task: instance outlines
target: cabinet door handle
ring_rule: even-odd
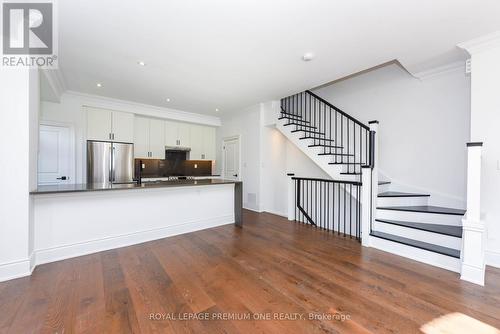
[[[114,141],[115,137],[115,134],[113,132],[112,134],[112,138]]]

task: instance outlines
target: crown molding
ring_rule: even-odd
[[[66,92],[67,88],[65,81],[60,70],[58,69],[53,69],[49,70],[45,69],[41,69],[40,71],[45,78],[58,102],[60,102],[61,96]]]
[[[417,78],[417,79],[424,80],[436,77],[437,76],[457,71],[461,71],[465,74],[465,61],[456,61],[451,63],[433,68],[431,69],[413,73],[413,76]]]
[[[458,47],[467,51],[471,55],[485,51],[495,48],[500,48],[500,30],[492,33],[467,41],[457,44],[457,48]]]
[[[161,107],[124,100],[89,94],[69,90],[64,93],[65,98],[78,99],[78,103],[82,106],[100,108],[104,109],[128,112],[140,115],[148,116],[165,119],[169,119],[187,122],[216,126],[221,126],[221,120],[219,117],[215,116],[193,113],[180,110]]]

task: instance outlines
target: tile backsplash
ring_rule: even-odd
[[[145,165],[142,171],[142,177],[156,177],[179,176],[208,176],[212,175],[212,161],[200,160],[185,160],[181,161],[175,160],[147,159],[135,159],[135,175],[138,175],[139,171],[140,161]]]

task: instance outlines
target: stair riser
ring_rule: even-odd
[[[425,196],[427,197],[378,197],[377,200],[377,206],[417,206],[428,205],[429,197]]]
[[[417,222],[422,223],[427,223],[448,225],[455,226],[461,226],[461,220],[464,216],[454,215],[416,212],[376,209],[376,217],[379,219],[383,219],[405,221]]]
[[[373,229],[376,231],[382,232],[411,239],[420,241],[445,247],[460,250],[461,248],[461,238],[454,237],[421,230],[390,224],[375,221],[373,227]]]
[[[369,242],[370,246],[381,250],[412,259],[421,262],[456,272],[460,272],[461,265],[460,264],[460,259],[425,250],[379,238],[373,237],[370,236]]]

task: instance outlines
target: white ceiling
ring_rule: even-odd
[[[60,66],[67,88],[71,90],[188,111],[214,115],[237,110],[256,103],[278,98],[332,81],[397,58],[410,72],[417,72],[465,58],[456,44],[500,29],[500,0],[342,0],[248,0],[164,0],[64,0],[59,2],[59,52]],[[313,61],[305,62],[300,59],[305,52],[313,52],[316,56]],[[136,64],[139,60],[147,62],[144,68]],[[102,82],[103,88],[96,88],[96,82]]]

